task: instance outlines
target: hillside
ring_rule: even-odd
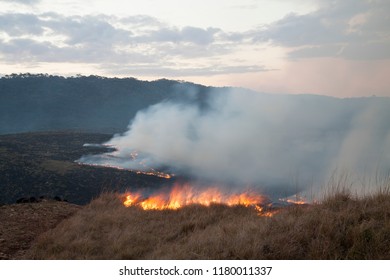
[[[107,78],[96,76],[90,76],[64,77],[40,74],[36,75],[30,74],[13,74],[0,78],[0,134],[34,131],[80,130],[92,132],[107,133],[115,133],[124,131],[131,120],[139,110],[162,101],[171,99],[184,100],[190,97],[186,93],[190,91],[197,96],[191,96],[192,100],[201,101],[211,88],[199,85],[163,79],[151,82],[138,80],[134,78]]]
[[[124,132],[137,112],[150,106],[164,101],[171,101],[175,103],[188,103],[195,104],[203,108],[208,106],[209,97],[219,94],[226,94],[230,89],[242,93],[255,93],[247,89],[226,87],[219,88],[205,86],[188,82],[163,79],[152,81],[144,81],[133,78],[109,78],[98,76],[84,76],[66,77],[43,74],[27,74],[14,74],[0,77],[0,134],[7,134],[40,131],[59,131],[68,130],[110,134]],[[266,102],[272,99],[282,103],[293,101],[294,106],[304,106],[309,113],[327,112],[331,109],[337,113],[342,112],[345,120],[340,120],[342,128],[348,127],[348,120],[354,111],[363,110],[369,103],[382,103],[384,108],[390,104],[390,98],[383,98],[382,97],[339,99],[326,96],[304,95],[261,94]],[[323,105],[318,107],[318,103]]]

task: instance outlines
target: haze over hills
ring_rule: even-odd
[[[250,90],[226,87],[222,88],[210,87],[187,82],[163,79],[152,81],[144,81],[133,78],[109,78],[98,76],[84,76],[66,77],[43,74],[32,74],[27,73],[6,75],[0,78],[0,134],[41,131],[76,130],[103,133],[115,133],[124,132],[137,112],[150,106],[164,101],[181,102],[205,105],[210,94],[216,95],[223,94],[232,90],[244,93],[255,93]],[[260,94],[268,100],[283,101],[292,100],[297,104],[301,104],[311,113],[316,113],[319,106],[324,111],[343,111],[345,118],[340,120],[341,125],[347,125],[348,117],[356,111],[360,110],[369,103],[382,103],[384,107],[390,104],[390,99],[381,97],[340,99],[332,97],[313,95],[274,95]]]
[[[139,110],[168,99],[185,99],[189,97],[186,92],[192,92],[192,100],[202,99],[212,88],[190,83],[163,79],[150,82],[138,80],[134,78],[106,78],[98,76],[89,76],[65,77],[42,74],[12,74],[0,78],[0,134],[34,131],[75,130],[104,133],[117,133],[125,130],[131,120]]]

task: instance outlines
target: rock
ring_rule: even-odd
[[[40,201],[38,199],[34,197],[30,197],[29,200],[30,203],[37,203]]]
[[[28,203],[29,202],[29,198],[25,198],[23,197],[18,199],[17,198],[16,203],[20,204],[18,203]]]

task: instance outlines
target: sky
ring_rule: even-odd
[[[66,0],[0,0],[0,71],[1,75],[15,73],[47,73],[67,76],[79,74],[113,77],[133,77],[143,80],[151,80],[163,78],[188,81],[214,86],[237,86],[268,93],[317,94],[340,97],[371,96],[390,96],[390,0],[200,0],[196,1],[178,0],[113,0],[109,1],[101,0],[82,1]]]

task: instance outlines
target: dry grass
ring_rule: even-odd
[[[25,257],[35,259],[390,259],[390,192],[384,191],[362,198],[355,198],[345,190],[330,196],[321,203],[304,207],[298,206],[287,208],[270,218],[260,216],[251,208],[216,205],[210,207],[192,206],[179,210],[157,211],[144,211],[136,207],[124,208],[116,194],[104,194],[70,218],[64,221],[53,230],[41,235]]]
[[[0,206],[0,259],[18,259],[23,258],[23,256],[37,237],[41,234],[53,228],[63,220],[69,217],[81,209],[81,206],[68,203],[51,200],[44,200],[39,203],[29,203],[5,205]]]

